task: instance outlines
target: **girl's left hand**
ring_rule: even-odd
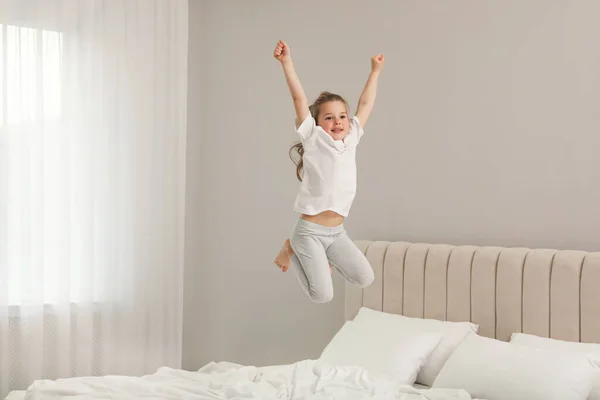
[[[373,72],[374,71],[379,71],[383,66],[385,61],[385,57],[383,54],[379,54],[375,56],[374,55],[371,59],[371,64]]]

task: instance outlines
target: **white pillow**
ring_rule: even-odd
[[[600,364],[600,344],[590,343],[571,342],[548,338],[541,337],[529,334],[519,333],[515,333],[511,336],[510,343],[514,345],[527,346],[539,349],[551,350],[583,355],[593,359]],[[600,400],[600,369],[594,380],[592,389],[587,399],[590,400]]]
[[[345,367],[350,366],[356,366],[364,368],[370,372],[384,375],[402,384],[412,385],[415,381],[418,372],[429,355],[439,342],[441,338],[439,334],[431,333],[420,335],[411,334],[397,335],[391,335],[387,332],[378,331],[376,327],[364,326],[357,325],[351,321],[347,321],[326,347],[321,355],[320,360],[335,366]]]
[[[398,336],[406,332],[415,333],[435,332],[441,334],[442,338],[439,344],[430,355],[425,364],[419,372],[415,383],[417,383],[428,386],[432,385],[437,375],[450,355],[468,334],[476,333],[478,329],[478,325],[470,322],[454,322],[429,319],[414,318],[383,312],[362,307],[353,321],[357,324],[362,325],[369,326],[381,332],[395,332]]]
[[[598,370],[594,363],[584,356],[540,350],[530,347],[516,346],[506,342],[477,335],[469,335],[448,359],[434,383],[432,388],[463,389],[473,397],[489,400],[586,400],[592,386],[592,381]]]

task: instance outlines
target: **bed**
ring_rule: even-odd
[[[478,327],[466,348],[456,347],[462,351],[447,361],[444,379],[437,379],[438,386],[467,388],[471,395],[488,399],[545,398],[562,398],[556,394],[564,389],[563,399],[579,399],[600,400],[600,374],[592,371],[592,378],[585,378],[585,365],[580,372],[571,357],[584,356],[597,368],[600,353],[600,253],[575,250],[537,249],[492,246],[456,245],[362,240],[356,242],[368,259],[375,272],[375,283],[364,289],[346,284],[345,319],[351,321],[364,309],[380,311],[391,319],[395,315],[423,321],[470,322]],[[527,371],[527,356],[536,357],[529,350],[548,351],[547,370],[540,366],[536,372]],[[544,381],[556,375],[556,385],[544,390],[530,391],[523,387],[537,380]],[[564,369],[560,362],[573,366],[573,371],[557,374]],[[485,375],[496,376],[496,381],[485,381]],[[379,323],[377,320],[366,318],[365,324]],[[426,388],[434,382],[426,379]],[[388,329],[384,323],[377,329]],[[494,386],[505,386],[505,390]]]
[[[165,368],[145,377],[91,377],[34,384],[28,393],[31,400],[59,399],[68,394],[90,399],[101,398],[112,391],[114,398],[178,398],[193,395],[197,398],[261,398],[266,399],[319,398],[421,400],[600,400],[600,268],[600,252],[375,241],[356,241],[375,271],[374,284],[362,289],[347,283],[345,303],[345,323],[327,346],[318,360],[301,360],[294,364],[259,368],[222,362],[212,362],[198,371],[182,371]],[[10,393],[9,400],[25,399],[26,391]]]

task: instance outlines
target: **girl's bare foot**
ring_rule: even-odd
[[[329,265],[330,269],[330,273],[332,276],[333,267],[331,263]]]
[[[290,263],[290,258],[293,253],[293,250],[290,244],[290,240],[286,239],[276,258],[274,262],[282,271],[282,272],[286,272],[289,267]]]

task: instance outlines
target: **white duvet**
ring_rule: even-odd
[[[307,360],[288,365],[263,367],[244,366],[226,362],[210,363],[196,372],[163,367],[153,374],[140,377],[112,376],[72,378],[52,381],[44,380],[34,382],[27,390],[25,398],[30,400],[73,399],[213,399],[310,400],[342,399],[431,400],[473,400],[465,391],[452,389],[416,389],[410,386],[398,384],[391,380],[358,367],[335,367],[318,360]]]

